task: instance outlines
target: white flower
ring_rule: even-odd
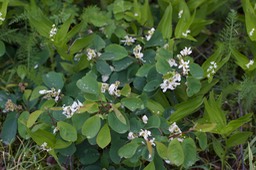
[[[55,102],[58,102],[59,98],[60,100],[61,95],[61,91],[59,88],[58,91],[55,91],[57,90],[53,88],[50,90],[41,90],[40,89],[39,94],[46,95],[43,97],[47,99],[54,98]]]
[[[141,136],[146,140],[148,141],[148,137],[151,136],[151,132],[150,131],[141,129],[140,133],[139,131],[139,136]]]
[[[168,129],[170,133],[177,135],[178,134],[182,134],[182,132],[178,126],[177,127],[176,122],[175,122],[171,125],[170,125],[169,129]]]
[[[4,21],[6,19],[1,16],[3,15],[2,12],[0,12],[0,21]]]
[[[39,90],[39,94],[46,94],[52,91],[46,90]]]
[[[124,42],[124,45],[128,45],[129,46],[133,44],[136,40],[136,38],[130,37],[127,35],[123,38],[125,38],[125,40],[121,40],[121,42]]]
[[[132,140],[136,138],[135,134],[133,132],[129,132],[128,135],[127,139],[128,138],[130,140]]]
[[[89,48],[85,51],[87,51],[87,57],[89,61],[92,60],[92,59],[97,57],[97,55],[96,51],[90,48]]]
[[[154,33],[155,31],[154,27],[153,29],[152,27],[148,32],[148,34],[146,36],[146,40],[149,41]]]
[[[148,120],[148,118],[145,114],[142,118],[143,123],[146,124],[147,124]]]
[[[214,73],[215,75],[216,71],[217,67],[218,67],[216,62],[215,61],[211,61],[210,64],[210,65],[207,69],[207,74],[208,72],[207,77],[210,78]]]
[[[107,92],[106,91],[109,87],[110,86],[106,83],[102,83],[101,86],[101,92],[103,93]]]
[[[190,70],[189,67],[189,63],[190,61],[189,60],[187,61],[182,60],[184,59],[180,59],[180,66],[179,64],[178,68],[182,68],[183,72],[183,75],[187,75]]]
[[[149,140],[149,143],[154,146],[155,146],[155,142],[154,144],[155,138],[153,138]]]
[[[140,61],[144,61],[143,58],[143,53],[141,53],[142,47],[140,45],[136,45],[134,49],[133,48],[133,53],[135,57],[136,58],[142,60]]]
[[[118,97],[120,96],[120,90],[118,90],[118,87],[120,83],[121,82],[117,81],[115,83],[110,85],[108,89],[108,91],[110,95],[114,95]]]
[[[255,29],[256,28],[252,28],[252,29],[249,33],[250,38],[252,36],[253,36]]]
[[[48,145],[45,141],[40,147],[41,149],[48,152],[52,150],[52,149],[47,146]]]
[[[190,30],[186,30],[187,31],[182,33],[182,35],[185,37],[187,37],[190,32],[191,34],[191,31]]]
[[[107,75],[102,75],[102,81],[105,82],[109,79],[109,76]]]
[[[183,10],[180,10],[178,14],[178,18],[181,18],[183,13]]]
[[[51,41],[54,41],[54,37],[57,33],[57,29],[55,24],[53,24],[49,34],[49,36],[51,39]]]
[[[169,59],[168,62],[170,66],[170,67],[177,66],[177,64],[175,60],[173,59]]]
[[[188,48],[186,47],[181,51],[180,52],[181,56],[189,56],[192,52],[191,47]],[[177,55],[177,57],[178,57],[178,56]]]
[[[249,63],[246,64],[246,67],[249,69],[250,66],[254,64],[254,60],[250,60]]]
[[[53,130],[53,134],[57,134],[55,133],[59,130],[56,126]]]
[[[63,109],[62,115],[63,113],[67,118],[71,118],[74,114],[74,113],[80,109],[83,105],[78,99],[77,102],[75,100],[71,106],[65,106],[65,105],[62,107]]]
[[[166,93],[167,89],[174,90],[179,84],[180,86],[181,76],[179,73],[172,72],[174,73],[171,73],[172,75],[173,76],[167,79],[165,79],[164,78],[163,83],[160,84],[161,90],[162,88],[164,93],[165,91]]]

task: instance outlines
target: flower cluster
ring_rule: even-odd
[[[175,121],[172,125],[170,125],[169,129],[168,129],[170,133],[170,138],[168,139],[173,140],[175,138],[179,139],[178,140],[178,141],[183,142],[183,140],[185,139],[181,138],[182,134],[182,132],[178,126],[177,125]]]
[[[3,14],[0,12],[0,21],[4,21],[6,19],[2,17]]]
[[[129,46],[133,44],[134,42],[135,44],[136,38],[130,37],[127,35],[123,38],[125,38],[125,40],[121,40],[122,43],[123,41],[124,45],[125,45]]]
[[[16,104],[11,101],[13,100],[8,99],[6,103],[5,104],[5,109],[4,107],[3,113],[10,112],[12,112],[16,110],[22,110],[22,106],[20,105],[16,105]]]
[[[76,112],[84,105],[78,100],[76,101],[78,102],[74,101],[72,105],[68,106],[62,106],[63,110],[63,114],[68,118],[71,118],[74,114]]]
[[[115,96],[120,97],[121,93],[119,89],[118,91],[118,87],[120,83],[121,82],[117,81],[116,82],[110,85],[106,83],[102,83],[101,88],[101,92],[103,93],[107,92],[105,91],[108,90],[108,93],[111,95]]]
[[[42,98],[49,99],[54,98],[55,102],[58,102],[61,97],[61,90],[60,89],[56,90],[57,89],[53,88],[50,90],[41,90],[40,89],[39,94],[46,95]]]
[[[87,54],[87,58],[89,61],[93,59],[94,58],[99,57],[101,54],[102,53],[96,52],[96,50],[89,48],[86,50]]]
[[[55,24],[53,24],[49,34],[49,36],[52,42],[53,40],[54,42],[54,37],[57,33],[57,29]]]
[[[52,150],[53,149],[47,146],[49,145],[45,142],[40,146],[40,150],[41,149],[48,152]]]
[[[254,64],[254,60],[250,60],[249,63],[246,64],[246,67],[249,69],[250,66]]]
[[[211,60],[210,65],[207,70],[207,77],[210,78],[214,73],[215,75],[216,71],[217,67],[218,67],[216,62],[212,61]]]
[[[134,49],[133,48],[133,53],[135,57],[136,58],[142,61],[145,61],[143,60],[143,56],[144,56],[142,52],[141,53],[142,47],[140,45],[136,45]]]
[[[148,32],[146,36],[146,40],[149,41],[154,33],[155,31],[154,27],[153,29],[152,27]]]
[[[175,72],[169,72],[169,78],[166,78],[162,81],[164,82],[160,84],[161,90],[162,88],[164,93],[165,91],[166,93],[167,89],[174,90],[179,84],[180,86],[181,76],[178,72],[173,71]]]

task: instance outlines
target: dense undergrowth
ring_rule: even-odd
[[[256,12],[254,0],[237,1],[233,0],[112,0],[90,1],[74,0],[56,1],[34,0],[27,1],[11,0],[0,0],[0,130],[1,134],[0,151],[0,169],[107,169],[111,170],[136,169],[154,170],[167,169],[254,169],[256,162],[256,127],[255,107],[256,97],[256,64],[254,60],[256,53]]]

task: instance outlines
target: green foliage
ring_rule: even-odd
[[[254,47],[253,20],[255,14],[250,1],[242,1],[239,16],[245,17],[245,21],[239,19],[235,9],[227,13],[223,11],[227,17],[222,19],[211,13],[218,12],[227,1],[181,0],[168,1],[164,0],[156,1],[101,0],[98,4],[79,0],[75,1],[56,2],[31,0],[30,2],[8,1],[1,2],[0,30],[0,67],[3,71],[0,76],[0,94],[1,124],[1,138],[5,145],[11,146],[19,137],[36,143],[43,153],[51,155],[60,168],[71,169],[122,169],[191,169],[200,167],[206,169],[230,169],[232,161],[237,163],[232,168],[240,169],[239,157],[243,158],[243,152],[234,152],[239,144],[242,147],[254,134],[255,117],[252,113],[256,110],[253,104],[255,100],[255,80],[254,76],[255,64],[252,55],[256,54]],[[251,168],[255,148],[249,145],[247,161]],[[243,34],[244,28],[240,23],[244,22],[248,36]],[[241,44],[248,41],[248,46]],[[216,37],[221,37],[216,43]]]

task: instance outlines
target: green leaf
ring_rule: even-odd
[[[196,146],[194,140],[192,138],[189,138],[185,139],[182,143],[182,145],[184,153],[184,161],[183,165],[186,169],[190,167],[197,161]]]
[[[160,33],[157,29],[152,36],[149,41],[146,42],[145,47],[145,48],[158,46],[162,46],[166,43],[165,42],[161,33],[161,31]]]
[[[184,152],[182,146],[179,141],[176,138],[170,142],[167,149],[167,156],[170,161],[177,166],[179,166],[183,164],[184,163],[185,155],[184,157]]]
[[[162,33],[163,37],[163,38],[167,39],[172,37],[172,11],[173,11],[172,9],[172,5],[170,2],[169,4],[165,11],[163,16],[160,21],[158,25],[157,30]]]
[[[105,49],[105,52],[101,55],[101,59],[106,60],[114,60],[114,61],[122,59],[128,56],[128,53],[125,48],[117,44],[112,44],[108,45]]]
[[[193,128],[196,130],[200,132],[212,132],[212,129],[213,131],[216,127],[216,123],[199,123]]]
[[[194,96],[193,95],[198,93],[199,92],[201,88],[201,84],[200,80],[196,79],[193,77],[188,76],[187,79],[187,87],[188,85],[187,89],[187,93],[188,97]]]
[[[130,88],[129,84],[125,84],[123,88],[121,90],[121,95],[122,95],[126,97],[130,96],[131,92],[131,86]]]
[[[50,72],[42,76],[44,84],[50,88],[55,88],[56,90],[61,89],[63,88],[64,84],[64,78],[62,73],[58,73],[51,71],[53,72]]]
[[[66,148],[72,144],[72,142],[65,141],[60,138],[58,138],[55,143],[54,149],[61,149]]]
[[[101,129],[98,134],[96,140],[97,143],[99,147],[103,149],[104,148],[111,142],[111,137],[110,130],[107,123],[101,128]]]
[[[201,79],[204,77],[204,71],[198,64],[192,63],[189,65],[190,71],[190,75],[191,73],[192,77],[200,80]]]
[[[203,96],[197,96],[195,97],[194,97],[186,101],[180,103],[175,106],[175,112],[173,113],[172,114],[170,118],[171,121],[174,122],[179,120],[194,112],[199,109],[199,108],[203,102]]]
[[[26,76],[27,74],[27,67],[24,65],[19,65],[17,69],[17,73],[19,77],[23,80]]]
[[[106,25],[107,25],[107,23],[110,19],[106,13],[100,10],[100,8],[96,6],[87,6],[89,7],[85,8],[83,15],[82,13],[82,18],[84,21],[94,25],[94,26],[98,27],[102,27]]]
[[[162,80],[156,79],[154,80],[153,80],[149,82],[144,86],[143,91],[147,92],[151,92],[155,90],[160,87],[161,81]]]
[[[255,30],[250,36],[251,31],[256,29],[256,23],[255,25],[256,16],[254,8],[251,3],[250,0],[242,0],[242,4],[243,10],[245,14],[245,22],[247,33],[248,34],[250,39],[253,41],[255,41],[256,39],[256,35]]]
[[[168,154],[167,149],[167,145],[166,147],[163,143],[159,142],[155,142],[156,144],[156,148],[157,152],[162,159],[167,160],[168,159],[167,152]]]
[[[5,45],[2,40],[1,42],[0,40],[0,57],[1,57],[5,54],[6,50]]]
[[[56,141],[54,134],[53,134],[50,132],[40,129],[36,130],[38,131],[33,132],[29,130],[28,131],[29,134],[34,141],[40,146],[45,142],[46,142],[48,147],[53,148]]]
[[[165,110],[162,105],[155,101],[150,99],[147,99],[146,104],[145,103],[146,108],[147,108],[154,114],[161,115],[164,111]]]
[[[102,75],[107,75],[107,76],[111,74],[112,70],[111,71],[110,65],[105,61],[100,59],[96,61],[96,67],[98,72]]]
[[[213,147],[213,148],[215,152],[218,156],[221,160],[225,152],[219,140],[218,140],[214,138],[213,139],[213,145],[212,143]]]
[[[134,59],[130,58],[131,57],[127,57],[122,59],[121,59],[117,61],[113,61],[113,65],[115,69],[115,71],[118,71],[116,72],[124,70],[130,66],[130,65],[134,63]]]
[[[62,121],[58,121],[60,122],[57,122],[57,128],[59,129],[60,135],[62,138],[63,139],[70,142],[75,142],[77,139],[77,132],[75,128],[76,127],[74,127],[70,124]]]
[[[134,111],[138,109],[143,109],[144,107],[144,105],[142,101],[141,100],[141,99],[135,97],[132,97],[128,98],[123,98],[121,101],[122,105],[123,105],[127,108],[132,111]]]
[[[81,90],[86,93],[95,95],[99,95],[99,87],[98,83],[96,79],[91,73],[87,73],[86,76],[85,76],[77,81],[77,87]]]
[[[115,113],[117,118],[124,124],[125,124],[126,126],[127,122],[125,118],[121,112],[120,112],[116,106],[117,105],[112,105],[112,107],[114,111],[114,113]]]
[[[155,170],[155,165],[153,161],[149,163],[143,170]]]
[[[229,148],[242,144],[244,144],[253,133],[251,132],[238,132],[229,137],[226,143],[226,146]]]
[[[156,68],[157,72],[164,75],[171,70],[171,68],[169,64],[166,59],[165,59],[161,56],[160,56],[156,58],[157,60],[156,64]]]
[[[205,150],[208,146],[207,141],[207,137],[206,133],[202,132],[196,132],[195,134],[197,137],[198,142],[199,140],[199,145],[202,150]]]
[[[33,126],[38,118],[43,112],[42,110],[37,110],[35,111],[29,115],[29,117],[27,121],[27,127],[29,128]]]
[[[19,134],[22,138],[27,139],[29,138],[29,136],[27,132],[27,121],[29,117],[29,112],[27,111],[23,111],[20,115],[18,119],[18,130]]]
[[[118,153],[121,158],[123,157],[126,158],[130,158],[134,155],[136,151],[139,146],[137,143],[131,142],[127,144],[122,147],[118,150]]]
[[[146,129],[153,128],[159,128],[161,123],[161,121],[159,117],[160,116],[154,115],[153,115],[149,117],[148,120],[148,121],[145,127]]]
[[[17,126],[18,116],[16,112],[9,112],[7,115],[7,116],[3,124],[2,130],[1,133],[1,137],[4,143],[8,145],[14,142],[16,136],[17,130]]]
[[[149,71],[153,66],[152,64],[145,64],[141,66],[138,71],[137,70],[136,76],[141,77],[146,77]]]
[[[84,48],[88,47],[96,36],[95,34],[91,34],[83,38],[76,39],[72,45],[71,46],[69,50],[72,55],[78,52]]]
[[[89,139],[94,138],[96,136],[100,129],[101,125],[101,121],[99,116],[95,115],[96,116],[93,116],[87,119],[84,123],[82,127],[82,134],[85,136]]]
[[[119,120],[114,112],[110,112],[108,115],[108,123],[111,128],[118,133],[122,134],[127,132],[130,128],[130,125],[128,124],[128,120],[127,122],[126,120],[127,124],[124,124]]]

